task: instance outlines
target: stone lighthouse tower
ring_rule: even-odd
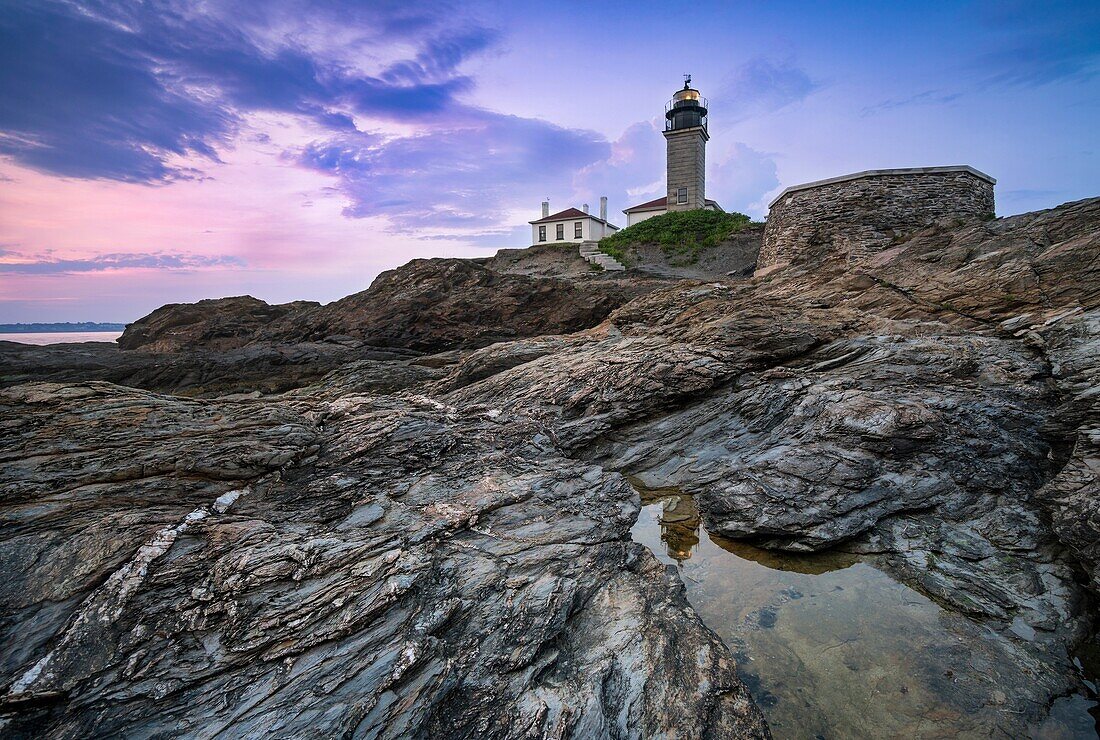
[[[684,87],[676,92],[666,107],[664,135],[667,143],[667,211],[680,211],[704,208],[706,204],[705,193],[705,147],[709,137],[707,126],[707,100],[701,97],[699,91],[690,87],[691,78],[687,75]]]

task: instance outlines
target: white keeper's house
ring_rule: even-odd
[[[654,200],[631,207],[623,211],[627,218],[627,226],[631,226],[645,220],[668,212],[668,197],[661,197]],[[704,199],[704,210],[723,211],[716,201],[709,199]]]
[[[548,201],[542,202],[542,218],[529,222],[532,227],[532,244],[595,242],[618,231],[618,227],[607,222],[607,197],[600,197],[601,207],[599,218],[590,214],[588,205],[584,204],[582,210],[571,208],[550,215]]]

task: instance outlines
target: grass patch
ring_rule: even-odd
[[[599,241],[600,250],[626,264],[625,258],[631,247],[643,244],[656,244],[661,246],[667,256],[695,263],[701,251],[715,246],[750,224],[751,220],[747,215],[735,212],[729,213],[698,209],[694,210],[668,212],[624,229]]]

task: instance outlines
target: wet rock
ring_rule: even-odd
[[[1041,706],[1077,682],[1069,654],[1090,630],[1094,618],[1074,570],[1097,563],[1095,434],[1096,334],[1090,323],[1100,298],[1095,260],[1100,234],[1100,199],[950,231],[923,233],[853,272],[834,262],[788,268],[755,283],[683,283],[638,298],[558,350],[447,393],[448,403],[482,406],[502,415],[540,418],[573,455],[636,474],[649,486],[676,485],[695,495],[709,531],[795,552],[837,547],[882,555],[886,568],[955,611],[969,615],[1005,637],[1004,662],[1039,678],[1019,690]],[[514,351],[499,344],[482,351],[505,357]],[[1016,285],[1020,274],[1049,276]]]
[[[423,398],[306,394],[282,400],[190,401],[102,384],[37,385],[4,390],[2,535],[0,550],[6,572],[20,575],[3,585],[3,733],[53,737],[217,733],[235,737],[327,735],[465,737],[596,736],[765,737],[768,733],[726,649],[689,608],[677,579],[627,536],[638,510],[637,496],[622,478],[529,441],[540,433],[531,423],[506,425]]]
[[[278,393],[312,384],[338,368],[353,362],[394,360],[399,363],[415,357],[418,353],[399,349],[381,349],[363,345],[352,346],[330,343],[270,344],[256,343],[224,351],[202,350],[174,353],[147,352],[143,350],[121,351],[117,345],[106,343],[60,344],[40,347],[0,341],[0,387],[35,381],[66,382],[88,380],[101,380],[148,390],[197,397],[205,397],[257,392],[264,394]]]

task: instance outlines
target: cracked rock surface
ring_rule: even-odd
[[[515,274],[490,269],[477,261],[456,259],[421,259],[379,275],[368,289],[323,306],[306,300],[273,306],[248,296],[166,305],[128,325],[117,343],[81,343],[34,347],[13,342],[0,342],[0,387],[35,381],[65,382],[95,379],[167,393],[203,398],[253,392],[278,393],[316,383],[329,373],[356,361],[392,361],[413,364],[424,355],[477,348],[503,340],[575,331],[596,325],[618,306],[663,284],[658,279],[617,280],[587,273],[578,280]]]
[[[1,560],[13,577],[3,584],[4,733],[61,737],[98,735],[444,737],[736,737],[768,734],[727,650],[687,604],[678,578],[628,538],[640,501],[620,473],[693,494],[709,532],[788,552],[842,550],[868,556],[996,643],[1002,732],[1019,735],[1081,681],[1072,654],[1094,631],[1100,572],[1100,392],[1100,198],[985,223],[925,229],[856,267],[829,259],[797,263],[756,280],[673,281],[604,288],[631,294],[581,310],[566,303],[593,300],[584,290],[522,298],[523,287],[446,261],[395,272],[379,284],[420,318],[396,320],[361,297],[344,305],[359,327],[386,326],[390,355],[344,355],[279,396],[257,379],[253,395],[192,400],[82,379],[71,366],[61,383],[22,383],[0,391]],[[240,352],[272,342],[313,342],[334,331],[328,305],[274,318]],[[504,295],[509,307],[479,333],[481,303],[464,300],[453,285]],[[562,303],[538,323],[513,323],[551,299]],[[381,345],[365,329],[341,347]]]
[[[694,495],[709,532],[792,552],[840,549],[871,555],[906,583],[997,635],[1010,659],[997,673],[1008,695],[1002,729],[1012,735],[1041,717],[1052,699],[1080,684],[1072,653],[1093,632],[1100,549],[1100,463],[1097,456],[1100,386],[1100,198],[953,231],[925,230],[855,271],[828,260],[796,265],[753,283],[685,283],[638,298],[614,312],[603,325],[569,338],[558,350],[469,384],[466,362],[485,366],[531,350],[531,340],[490,347],[463,361],[435,386],[449,403],[542,419],[572,455],[637,475],[647,486],[675,486]]]
[[[350,735],[360,737],[719,737],[768,736],[763,720],[738,678],[729,652],[687,605],[680,582],[627,536],[639,508],[636,494],[619,475],[561,456],[545,432],[532,422],[507,424],[423,397],[329,396],[331,389],[285,401],[191,401],[98,383],[20,385],[3,392],[3,560],[8,579],[3,583],[4,735],[68,737],[113,736],[273,737]]]

